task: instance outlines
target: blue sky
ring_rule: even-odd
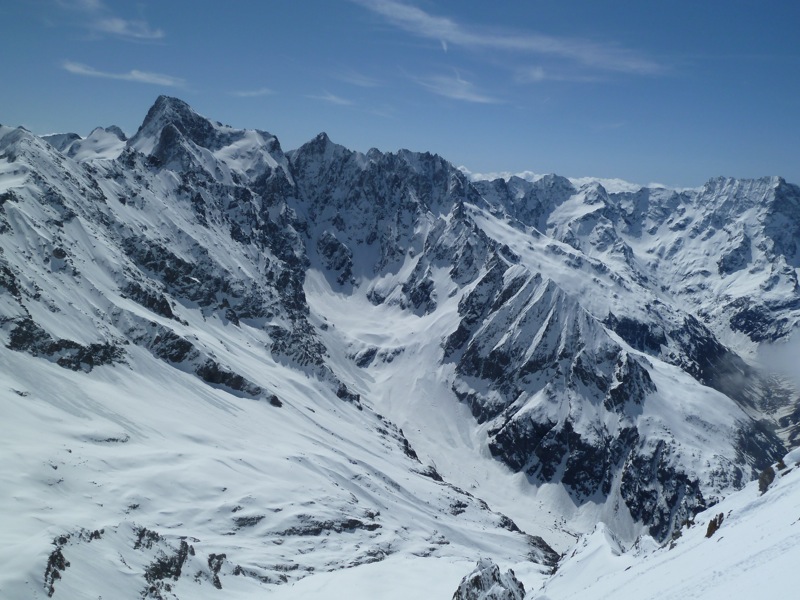
[[[722,0],[655,2],[636,0],[527,0],[494,2],[463,0],[247,0],[217,1],[6,0],[0,20],[0,81],[0,124],[26,126],[37,134],[71,130],[86,136],[94,126],[116,124],[132,135],[158,94],[181,97],[202,114],[233,126],[264,129],[278,136],[284,149],[295,148],[323,130],[335,141],[356,150],[429,150],[475,172],[554,172],[568,176],[618,177],[635,182],[695,187],[716,174],[743,177],[779,175],[800,184],[800,3],[796,0]]]

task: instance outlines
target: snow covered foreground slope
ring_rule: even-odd
[[[453,570],[451,588],[474,557],[485,554],[510,562],[535,560],[542,564],[554,560],[543,543],[518,532],[512,523],[472,496],[423,474],[426,468],[407,455],[397,430],[373,413],[351,408],[306,378],[264,374],[281,382],[281,405],[229,396],[134,355],[128,369],[101,370],[91,381],[53,365],[34,369],[21,356],[4,354],[3,427],[5,467],[2,472],[3,564],[0,586],[6,598],[68,597],[255,597],[262,589],[312,575],[391,559],[412,578],[418,556]],[[233,347],[246,369],[263,369],[263,359],[245,347]],[[234,343],[221,332],[222,343]]]
[[[657,549],[651,540],[642,540],[638,548],[627,554],[620,552],[618,541],[602,525],[578,542],[574,551],[562,561],[559,571],[533,598],[566,600],[571,599],[591,600],[604,598],[671,599],[688,599],[719,600],[733,598],[793,598],[797,593],[797,542],[800,523],[800,453],[793,451],[775,469],[776,479],[762,496],[758,482],[752,482],[711,509],[698,515],[671,544]],[[708,528],[711,521],[719,524],[718,528]]]
[[[595,182],[579,187],[560,177],[473,183],[440,156],[409,152],[356,154],[321,136],[288,153],[265,131],[238,130],[207,120],[178,99],[160,97],[130,141],[115,128],[97,129],[85,141],[69,134],[39,138],[20,128],[0,128],[0,326],[3,384],[2,487],[14,491],[1,501],[10,542],[4,546],[0,590],[12,597],[148,596],[170,598],[249,597],[266,588],[277,594],[332,597],[355,587],[380,596],[449,596],[481,557],[512,567],[530,590],[542,587],[558,552],[570,552],[576,536],[592,532],[599,521],[626,547],[646,533],[665,543],[684,522],[755,477],[798,438],[798,393],[788,378],[759,369],[753,359],[763,347],[784,348],[800,316],[797,280],[800,193],[784,180],[714,180],[699,191],[640,190],[610,194]]]

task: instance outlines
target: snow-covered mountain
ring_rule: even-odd
[[[85,139],[72,133],[38,137],[21,128],[0,127],[0,321],[3,418],[3,529],[7,532],[0,589],[8,597],[250,597],[259,591],[335,598],[331,590],[354,585],[381,597],[450,596],[480,558],[476,581],[493,580],[497,561],[541,588],[559,557],[602,527],[622,547],[667,544],[685,523],[753,480],[800,437],[800,396],[791,379],[758,363],[762,351],[787,349],[800,320],[800,189],[778,178],[745,181],[715,178],[699,190],[606,188],[553,176],[474,181],[440,156],[407,151],[355,153],[322,135],[287,153],[267,131],[235,129],[206,119],[180,100],[161,96],[130,140],[117,127],[97,128]]]

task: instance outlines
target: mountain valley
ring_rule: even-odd
[[[626,577],[650,577],[653,585],[665,585],[668,556],[679,556],[683,568],[709,568],[703,545],[722,541],[696,533],[723,510],[721,531],[736,541],[763,529],[773,541],[745,556],[798,557],[798,545],[779,533],[796,524],[796,447],[800,442],[800,383],[795,381],[800,315],[800,188],[776,176],[750,181],[719,177],[694,190],[608,191],[599,181],[577,182],[558,176],[475,180],[440,156],[424,152],[354,152],[321,135],[288,152],[270,132],[232,128],[205,118],[179,99],[160,96],[130,139],[118,127],[96,128],[86,139],[72,133],[38,137],[23,128],[0,126],[0,312],[3,487],[0,592],[8,598],[250,598],[266,592],[279,597],[450,597],[471,570],[511,590],[514,577],[494,573],[512,567],[530,598],[644,597]],[[734,546],[725,541],[725,574],[739,569]],[[792,583],[785,579],[770,584],[778,597]],[[758,479],[771,471],[778,476],[760,491]],[[754,569],[776,564],[753,557]]]

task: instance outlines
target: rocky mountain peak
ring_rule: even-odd
[[[523,584],[519,582],[513,570],[509,569],[506,573],[501,573],[499,567],[491,559],[483,558],[478,561],[476,566],[471,573],[464,577],[453,596],[453,600],[523,600],[525,596],[525,589]]]
[[[305,165],[310,163],[322,161],[327,162],[333,159],[342,160],[346,160],[352,156],[358,154],[332,141],[326,132],[321,132],[308,142],[302,145],[298,148],[288,153],[291,163],[295,163],[299,165]]]
[[[115,125],[112,125],[107,127],[103,128],[105,132],[112,134],[122,141],[127,141],[128,138],[121,128]]]
[[[129,145],[149,155],[158,140],[161,130],[168,125],[173,125],[184,135],[199,146],[206,147],[213,143],[218,126],[196,112],[185,102],[176,98],[162,95],[155,102],[149,110],[142,124],[136,133],[129,141]]]

